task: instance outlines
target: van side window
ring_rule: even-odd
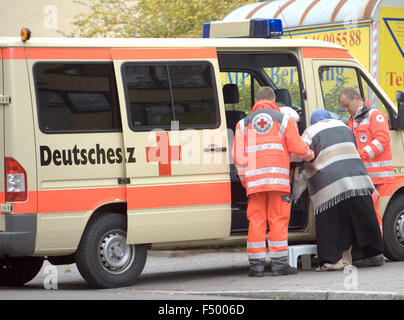
[[[39,126],[42,131],[46,133],[73,132],[84,132],[121,131],[120,115],[114,72],[112,63],[59,63],[37,62],[33,68],[38,110]]]
[[[303,105],[301,97],[300,82],[299,74],[297,66],[278,66],[276,67],[270,67],[264,68],[265,73],[267,74],[275,85],[278,91],[280,96],[282,96],[282,91],[285,92],[285,91],[289,92],[290,99],[290,103],[286,104],[285,101],[276,101],[279,107],[285,106],[289,106],[296,110],[303,110]]]
[[[216,91],[214,84],[213,70],[209,63],[199,62],[200,63],[164,64],[149,64],[129,63],[123,64],[123,79],[126,90],[129,124],[132,129],[142,131],[157,128],[170,130],[172,121],[177,121],[180,128],[211,128],[218,127],[220,123]]]
[[[389,118],[388,112],[384,103],[373,89],[366,78],[362,75],[360,71],[353,67],[335,66],[324,66],[319,68],[319,74],[321,85],[324,104],[324,108],[329,111],[334,118],[347,122],[350,116],[339,104],[338,100],[339,94],[344,87],[353,87],[360,93],[363,100],[368,106],[377,108]]]
[[[221,78],[222,86],[224,87],[227,85],[233,85],[237,86],[238,96],[239,98],[237,102],[232,101],[228,102],[226,101],[225,90],[223,91],[225,103],[225,107],[227,111],[233,111],[233,110],[246,112],[250,112],[255,102],[254,98],[260,86],[252,73],[248,72],[221,72]]]

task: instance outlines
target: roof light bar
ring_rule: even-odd
[[[251,21],[252,24],[250,28],[250,34],[252,33],[251,37],[258,38],[280,38],[283,34],[282,21],[279,19],[256,19]]]
[[[283,34],[282,21],[279,19],[250,19],[252,20],[230,21],[218,21],[206,23],[203,26],[202,38],[280,38]]]
[[[210,23],[205,23],[203,24],[203,28],[202,37],[205,38],[210,38],[210,29],[211,23],[209,22]]]

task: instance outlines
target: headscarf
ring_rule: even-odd
[[[326,119],[330,119],[332,118],[330,114],[327,110],[323,109],[318,109],[314,111],[311,116],[311,125],[312,125],[322,120]]]

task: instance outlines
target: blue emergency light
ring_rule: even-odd
[[[204,23],[203,27],[202,38],[221,37],[239,37],[243,38],[247,37],[252,38],[279,38],[283,35],[283,31],[282,22],[280,19],[251,19],[249,22],[249,28],[241,28],[239,34],[237,30],[241,22],[245,27],[245,21],[224,22],[220,21],[221,22]],[[235,26],[230,36],[228,32],[230,26]],[[226,28],[222,28],[223,25],[226,24]],[[212,32],[212,28],[214,28],[214,32]]]
[[[203,29],[202,36],[204,38],[210,38],[210,27],[211,23],[209,21],[208,23],[204,23],[203,25]]]
[[[255,20],[251,20],[250,31],[250,37],[257,38],[280,38],[283,34],[282,21],[279,19],[253,19]]]

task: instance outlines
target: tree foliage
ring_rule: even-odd
[[[190,37],[201,37],[203,23],[211,21],[221,20],[229,13],[235,9],[243,5],[256,2],[256,0],[143,0],[88,0],[85,2],[77,0],[77,2],[87,7],[86,13],[83,13],[75,17],[73,36],[88,37],[148,37],[161,38],[169,37],[173,38]]]

